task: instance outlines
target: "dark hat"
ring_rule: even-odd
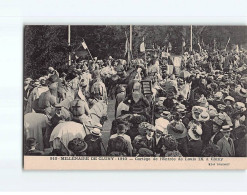
[[[238,110],[239,111],[235,111],[232,115],[233,120],[234,119],[239,115],[240,115],[240,116],[244,114],[242,112]]]
[[[81,152],[85,151],[86,150],[88,145],[87,144],[83,139],[79,138],[75,138],[69,142],[68,145],[68,149],[72,151],[73,153],[78,154]]]
[[[144,135],[147,130],[152,131],[154,132],[156,129],[153,125],[147,122],[143,122],[139,124],[138,128],[138,132],[142,135]]]
[[[176,139],[173,135],[169,134],[165,136],[164,137],[164,144],[167,150],[172,150],[170,151],[174,150],[177,150],[178,144],[177,140]]]
[[[178,122],[180,123],[176,123],[174,127],[174,124],[168,124],[167,128],[168,132],[168,134],[169,134],[173,135],[176,139],[183,138],[187,136],[187,130],[182,122]]]
[[[202,156],[205,157],[220,157],[221,155],[221,151],[219,146],[214,144],[210,144],[206,146],[202,152]]]
[[[34,138],[28,138],[26,141],[27,148],[28,146],[30,148],[32,146],[36,146],[37,144],[36,139]]]
[[[87,81],[85,79],[81,79],[80,85],[82,86],[80,87],[86,87],[87,85]]]
[[[140,148],[138,151],[139,156],[146,157],[150,157],[154,155],[154,154],[150,149],[146,148]]]
[[[247,132],[247,127],[244,125],[240,125],[240,126],[234,129],[235,134],[237,139],[244,137]]]

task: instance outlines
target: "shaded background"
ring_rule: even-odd
[[[126,34],[129,39],[129,26],[125,25],[118,25],[113,26],[109,25],[93,26],[81,26],[71,25],[71,47],[68,46],[68,26],[64,25],[46,25],[34,26],[25,26],[24,31],[24,76],[38,77],[40,70],[45,69],[45,70],[50,66],[60,68],[68,63],[68,56],[70,51],[85,56],[87,55],[87,51],[81,46],[82,40],[84,39],[93,57],[98,57],[98,59],[104,59],[111,55],[114,58],[121,59],[125,58],[124,54],[125,50]],[[170,41],[172,48],[171,52],[176,55],[182,54],[182,42],[185,41],[187,51],[190,46],[190,26],[147,26],[133,25],[133,37],[132,52],[134,58],[141,57],[139,50],[140,45],[144,36],[145,40],[146,48],[160,47],[167,46]],[[247,26],[193,26],[193,48],[199,50],[198,42],[201,44],[202,48],[208,49],[213,47],[215,39],[217,49],[224,49],[230,36],[231,39],[228,46],[229,49],[234,44],[245,47],[247,43]],[[89,55],[85,58],[88,59]]]

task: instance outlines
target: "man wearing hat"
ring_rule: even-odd
[[[88,104],[85,97],[82,93],[80,89],[75,93],[75,98],[74,100],[70,102],[69,109],[73,116],[73,120],[76,122],[83,123],[83,121],[84,117],[82,116],[88,115],[86,116],[90,115],[90,112]]]
[[[134,138],[133,145],[134,149],[134,153],[136,153],[138,152],[140,148],[146,148],[152,151],[154,150],[154,140],[153,135],[156,130],[154,126],[146,122],[142,122],[138,127],[139,135],[138,135]]]
[[[27,150],[25,154],[25,155],[29,155],[36,156],[44,155],[44,152],[36,149],[36,146],[39,144],[37,143],[35,138],[31,138],[31,137],[27,139],[26,142]]]
[[[38,103],[38,108],[36,107],[35,109],[39,112],[49,114],[51,113],[51,107],[55,107],[55,106],[59,100],[58,97],[58,82],[59,78],[56,74],[51,76],[50,77],[47,81],[47,83],[49,90],[45,92],[42,93],[39,98]]]
[[[220,114],[224,115],[225,120],[228,125],[232,126],[233,125],[232,122],[231,118],[229,117],[225,111],[226,107],[224,104],[218,104],[217,109],[220,116]]]
[[[91,87],[91,90],[90,91],[94,98],[97,99],[103,100],[107,103],[108,103],[107,92],[106,87],[101,78],[100,73],[99,71],[94,71],[93,83]]]
[[[132,152],[133,148],[131,142],[131,137],[125,134],[127,130],[126,129],[127,127],[123,124],[119,124],[117,127],[117,133],[112,135],[111,136],[108,142],[107,153],[109,154],[112,152],[116,152],[125,153],[125,155],[130,156],[132,156]]]
[[[101,146],[103,146],[102,140],[101,135],[102,137],[101,130],[97,128],[93,128],[91,131],[91,134],[86,135],[84,139],[84,140],[87,144],[88,147],[87,147],[86,151],[85,151],[88,156],[101,156],[102,154],[102,150]]]
[[[89,85],[92,81],[92,76],[90,72],[89,73],[88,69],[86,65],[84,65],[82,70],[82,74],[80,80],[81,83],[84,79],[87,84],[86,90],[89,91]]]
[[[88,146],[86,142],[83,139],[79,138],[75,138],[69,142],[68,145],[68,149],[72,151],[74,155],[79,156],[85,156],[87,155],[86,152],[85,152]]]
[[[217,144],[220,148],[222,158],[223,157],[234,157],[235,155],[235,150],[234,143],[232,138],[230,138],[230,134],[232,130],[229,125],[222,126],[222,129],[219,131],[222,132],[223,136],[217,143]]]
[[[87,101],[91,98],[91,95],[89,91],[89,84],[88,80],[87,80],[83,78],[80,80],[80,89],[82,93],[85,97]]]
[[[156,155],[160,155],[162,152],[162,147],[164,142],[163,137],[164,133],[166,135],[168,134],[167,130],[167,126],[169,123],[169,121],[165,119],[161,118],[157,119],[156,118],[155,124],[156,132],[155,130],[154,137],[154,152]]]
[[[221,92],[216,92],[214,95],[214,100],[210,101],[211,100],[207,101],[210,102],[208,103],[214,106],[216,109],[219,103],[220,104],[224,104],[223,99],[223,93]]]
[[[246,126],[241,125],[241,126],[238,127],[233,130],[235,138],[234,144],[236,153],[236,157],[247,157],[247,151],[246,153],[247,147],[246,148],[247,140],[247,130]]]
[[[38,83],[37,87],[34,88],[30,94],[28,100],[25,113],[32,112],[32,109],[37,110],[35,111],[39,110],[38,106],[39,98],[40,97],[42,93],[46,92],[50,89],[47,87],[46,78],[44,77],[40,77],[38,81],[36,82]]]
[[[33,88],[32,87],[30,84],[30,83],[32,79],[30,78],[26,78],[24,81],[24,89],[23,93],[24,99],[24,111],[25,111],[28,100],[28,98]]]
[[[167,136],[166,134],[163,138],[162,152],[160,156],[169,157],[182,157],[182,155],[178,149],[178,143],[174,136],[169,134]]]
[[[115,117],[116,119],[117,112],[117,108],[120,103],[126,98],[126,91],[124,86],[122,85],[120,85],[119,88],[119,92],[116,96],[115,111]]]
[[[58,71],[53,68],[54,67],[49,67],[48,70],[48,78],[52,76],[53,75],[57,75],[59,78],[59,73],[57,72]]]
[[[235,97],[236,102],[241,102],[245,103],[246,102],[247,94],[247,90],[243,88],[237,88],[236,91],[236,93],[239,95]]]

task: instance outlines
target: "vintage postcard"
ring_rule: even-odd
[[[247,133],[247,26],[187,26],[103,25],[99,26],[71,25],[25,25],[24,30],[23,115],[23,157],[25,170],[183,170],[199,170],[210,169],[214,170],[239,169],[247,169],[246,145]]]

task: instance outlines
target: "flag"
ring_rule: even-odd
[[[131,57],[130,44],[128,39],[126,35],[125,51],[124,56],[125,58],[127,54],[127,62],[129,66],[131,59]]]
[[[200,53],[202,49],[200,44],[198,40],[198,45],[200,49]]]
[[[186,45],[185,40],[183,40],[182,45],[184,48]]]
[[[214,52],[216,49],[216,42],[217,44],[215,37],[214,39],[214,43],[213,41],[214,45]]]
[[[205,45],[203,39],[202,39],[201,44],[203,48]]]
[[[128,52],[129,48],[129,43],[127,38],[126,40],[125,47],[125,51],[124,55],[125,57]]]
[[[144,39],[143,37],[143,41],[140,45],[140,52],[145,52],[145,46]]]
[[[88,48],[84,40],[82,43],[83,48],[86,49]]]
[[[172,46],[170,42],[169,41],[168,46],[169,51],[172,50]]]
[[[230,41],[230,36],[229,38],[226,45],[225,50],[226,50],[228,45]]]

